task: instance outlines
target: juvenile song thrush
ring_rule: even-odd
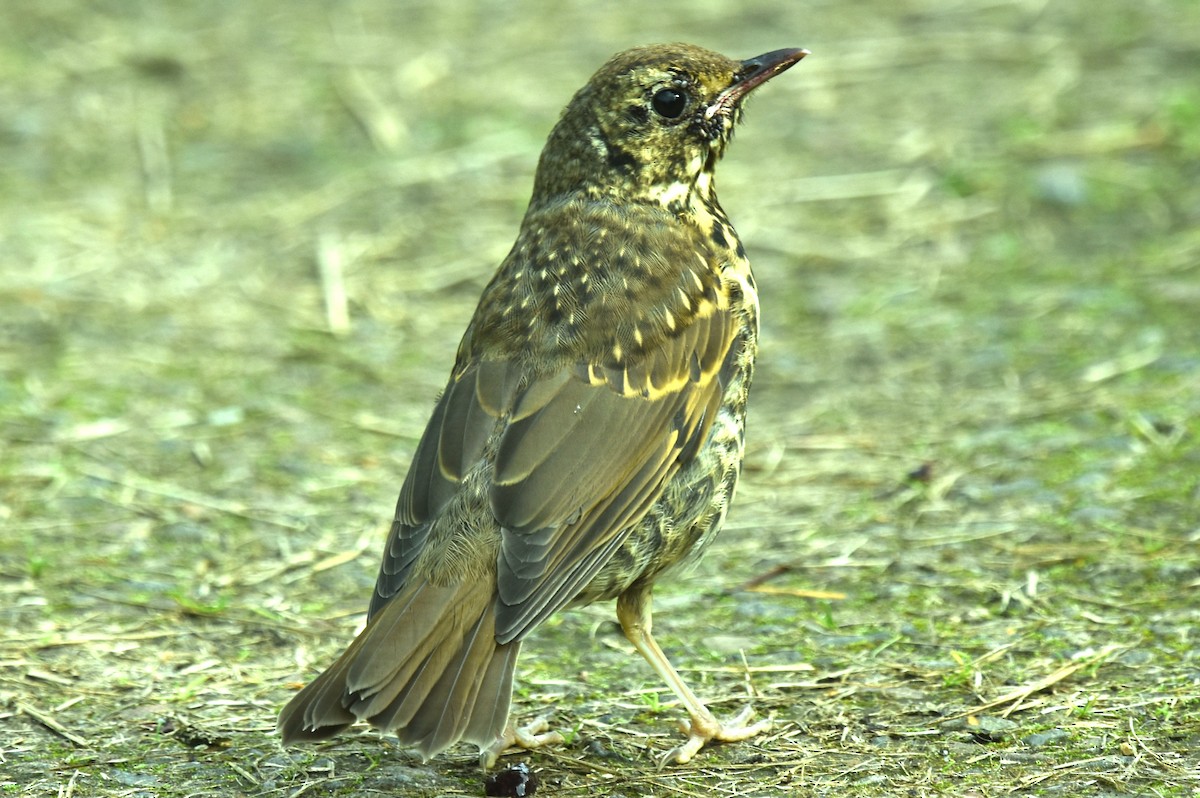
[[[716,197],[712,174],[734,131],[747,93],[804,58],[808,51],[788,48],[739,62],[695,46],[679,44],[635,48],[611,58],[570,101],[542,151],[529,207],[516,242],[485,290],[459,348],[453,372],[422,437],[401,491],[365,628],[339,658],[285,706],[278,721],[285,742],[327,738],[360,719],[391,732],[427,758],[462,739],[479,745],[485,767],[511,742],[538,743],[508,723],[513,675],[522,639],[559,608],[613,598],[624,634],[683,702],[691,718],[687,740],[663,758],[686,763],[708,740],[737,741],[759,733],[765,724],[747,725],[751,710],[721,724],[685,684],[651,635],[651,587],[665,571],[697,555],[710,543],[726,517],[743,458],[744,420],[756,351],[758,299],[746,254]]]

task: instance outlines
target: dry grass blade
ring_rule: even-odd
[[[1128,649],[1128,646],[1111,644],[1090,657],[1066,665],[1044,676],[1007,693],[1000,697],[961,713],[944,718],[943,722],[983,713],[1004,705],[1013,704],[1001,716],[1006,716],[1017,709],[1027,698],[1067,679],[1075,673],[1098,664],[1117,653]]]
[[[347,334],[351,327],[347,292],[345,285],[343,261],[343,249],[337,235],[329,230],[320,235],[318,240],[317,263],[324,300],[326,320],[330,333],[339,336]]]
[[[291,530],[303,530],[305,525],[284,518],[251,512],[238,502],[225,500],[172,484],[127,474],[120,474],[94,466],[83,466],[80,471],[90,477],[133,489],[139,492],[181,501],[230,515]]]
[[[372,84],[361,69],[344,69],[337,73],[334,83],[338,96],[355,119],[367,134],[373,145],[381,151],[391,153],[399,151],[408,139],[408,130],[401,117]]]
[[[820,600],[829,600],[838,601],[847,599],[846,593],[835,591],[828,591],[784,588],[767,585],[759,585],[746,588],[747,592],[759,593],[769,595],[787,596]]]
[[[48,713],[41,711],[27,703],[18,701],[16,705],[18,711],[30,717],[49,730],[78,746],[84,748],[92,748],[92,744],[85,738],[72,732]]]

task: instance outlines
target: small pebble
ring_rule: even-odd
[[[1088,188],[1083,173],[1076,163],[1061,162],[1044,166],[1038,170],[1035,179],[1037,191],[1041,198],[1049,202],[1066,206],[1077,206],[1085,203],[1088,197]]]
[[[1021,740],[1028,746],[1032,748],[1037,748],[1056,743],[1070,737],[1069,733],[1062,729],[1051,729],[1046,731],[1029,734]]]

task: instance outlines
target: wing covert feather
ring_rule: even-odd
[[[647,512],[681,464],[695,455],[713,422],[723,387],[719,373],[735,341],[734,318],[726,311],[714,308],[638,362],[617,367],[583,363],[571,370],[571,380],[557,374],[520,394],[497,451],[491,506],[503,530],[498,573],[497,640],[503,643],[519,638],[540,621],[575,598],[623,542],[631,527]]]
[[[403,587],[416,560],[427,541],[430,524],[457,493],[468,470],[481,458],[498,421],[510,402],[515,385],[509,364],[481,363],[457,370],[435,407],[415,453],[399,497],[368,615],[372,616]]]
[[[497,565],[496,639],[503,644],[516,639],[577,596],[623,542],[631,527],[649,510],[675,472],[697,453],[715,418],[735,337],[735,320],[727,310],[710,305],[685,328],[639,358],[617,364],[581,363],[532,379],[516,360],[467,360],[461,363],[440,399],[419,444],[401,493],[370,609],[372,615],[402,588],[427,540],[430,525],[461,488],[466,475],[496,447],[490,485],[490,505],[502,538]]]

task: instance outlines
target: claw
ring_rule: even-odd
[[[479,761],[482,768],[487,771],[494,767],[499,756],[512,747],[531,750],[544,746],[561,744],[566,740],[558,731],[546,732],[550,725],[548,716],[539,716],[524,726],[518,727],[509,722],[503,735],[488,746],[481,748]]]
[[[719,722],[710,712],[706,717],[702,715],[693,716],[690,724],[680,722],[681,731],[689,737],[685,742],[669,751],[659,759],[658,766],[660,770],[670,763],[683,764],[689,762],[709,741],[732,742],[748,739],[768,730],[771,725],[770,720],[764,720],[752,725],[746,725],[754,713],[752,706],[747,706],[735,717],[724,723]]]

